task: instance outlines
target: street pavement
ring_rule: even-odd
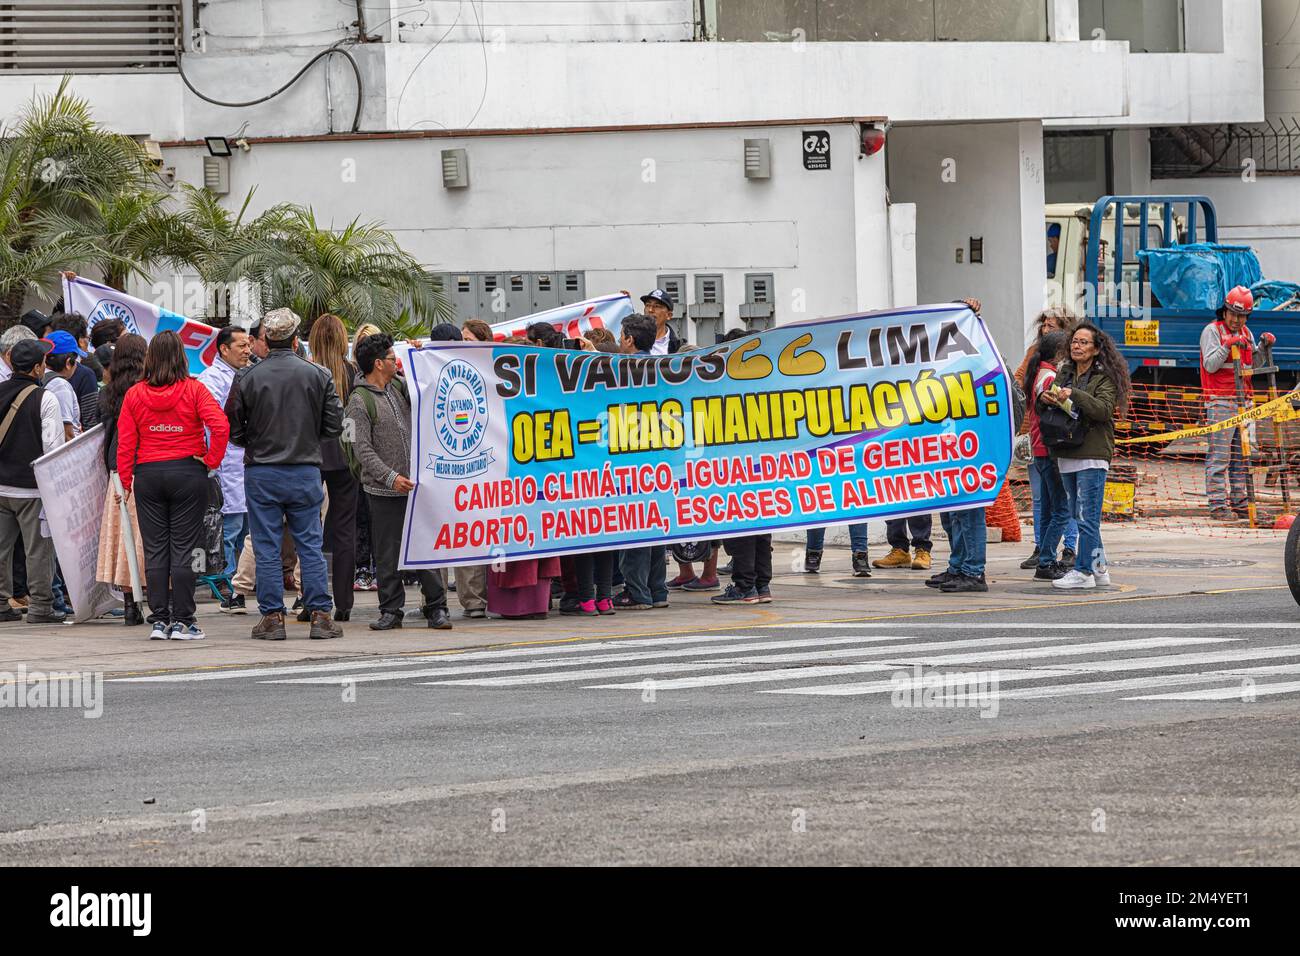
[[[1283,584],[1280,540],[1215,541],[1109,536],[1116,586],[1105,593],[1057,593],[1016,569],[1023,545],[990,546],[991,594],[944,597],[920,587],[921,572],[882,572],[863,582],[848,577],[846,553],[829,553],[822,576],[778,575],[773,605],[736,609],[704,607],[707,596],[674,597],[674,609],[593,621],[468,622],[449,634],[411,629],[359,650],[292,640],[269,651],[238,635],[253,619],[227,624],[194,656],[187,645],[154,645],[150,667],[111,624],[59,629],[63,646],[28,657],[73,663],[108,661],[101,717],[87,720],[75,709],[0,709],[5,772],[0,778],[0,864],[529,864],[1293,864],[1300,862],[1300,611]],[[4,633],[0,653],[12,662],[19,637]],[[110,649],[72,632],[96,629]]]

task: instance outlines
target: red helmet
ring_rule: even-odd
[[[1239,315],[1247,315],[1253,310],[1254,302],[1251,291],[1243,286],[1237,286],[1227,293],[1224,303],[1224,308]]]

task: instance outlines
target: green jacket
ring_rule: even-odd
[[[1068,359],[1061,363],[1054,384],[1070,388],[1075,409],[1089,425],[1083,444],[1074,448],[1052,449],[1051,454],[1052,459],[1101,459],[1109,462],[1114,456],[1114,420],[1118,391],[1114,379],[1095,362],[1082,381],[1075,381],[1074,363]],[[1050,406],[1039,398],[1039,410]]]

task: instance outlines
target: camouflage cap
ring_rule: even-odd
[[[261,331],[264,338],[278,341],[290,339],[297,334],[301,321],[300,317],[290,309],[286,307],[272,310],[266,313],[261,322]]]

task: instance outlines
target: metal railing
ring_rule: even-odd
[[[1240,176],[1246,174],[1300,174],[1300,121],[1295,116],[1274,119],[1262,124],[1204,127],[1154,127],[1150,132],[1151,178],[1181,178],[1201,176]]]

